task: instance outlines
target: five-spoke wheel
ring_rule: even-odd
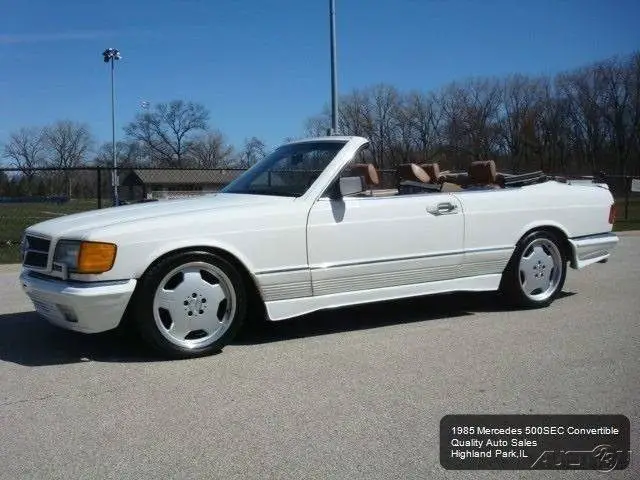
[[[185,252],[168,257],[150,269],[142,278],[135,309],[136,321],[143,336],[153,346],[173,356],[186,357],[207,354],[220,349],[232,339],[242,323],[246,314],[246,292],[240,275],[234,267],[222,257],[206,252]]]
[[[536,231],[525,236],[518,244],[503,276],[501,290],[515,303],[521,306],[535,307],[548,305],[562,289],[566,277],[567,261],[562,245],[556,236],[546,231]]]

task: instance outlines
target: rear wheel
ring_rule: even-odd
[[[549,305],[557,296],[564,286],[567,270],[567,259],[559,239],[550,232],[536,231],[525,236],[518,244],[503,276],[501,290],[514,305],[526,307],[543,307]]]
[[[223,258],[208,252],[184,252],[166,258],[150,269],[142,279],[135,307],[135,321],[144,339],[152,346],[171,357],[184,358],[210,354],[220,350],[231,341],[241,326],[246,315],[246,292],[241,276],[232,265]]]

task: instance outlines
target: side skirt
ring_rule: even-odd
[[[299,298],[266,302],[267,315],[271,321],[283,320],[320,310],[367,303],[413,297],[434,294],[461,291],[494,291],[498,290],[502,274],[491,274],[425,283],[392,287],[370,290],[364,290],[320,296]]]

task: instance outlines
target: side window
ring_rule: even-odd
[[[367,146],[360,149],[351,161],[342,172],[341,176],[354,176],[359,175],[364,177],[366,189],[365,194],[371,195],[382,188],[382,181],[381,174],[382,174],[375,164],[371,149]]]
[[[356,153],[354,157],[345,167],[339,176],[347,176],[354,175],[354,167],[360,165],[371,165],[375,166],[371,149],[367,146],[362,148]]]
[[[379,191],[383,188],[382,182],[381,173],[375,164],[371,150],[367,145],[359,150],[354,157],[343,169],[338,177],[360,176],[364,177],[365,191],[354,196],[378,196]],[[329,196],[328,190],[323,196]]]

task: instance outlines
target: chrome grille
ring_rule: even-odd
[[[48,259],[51,241],[48,239],[31,235],[26,235],[25,237],[23,249],[23,264],[26,266],[42,269],[46,269],[48,265]]]

